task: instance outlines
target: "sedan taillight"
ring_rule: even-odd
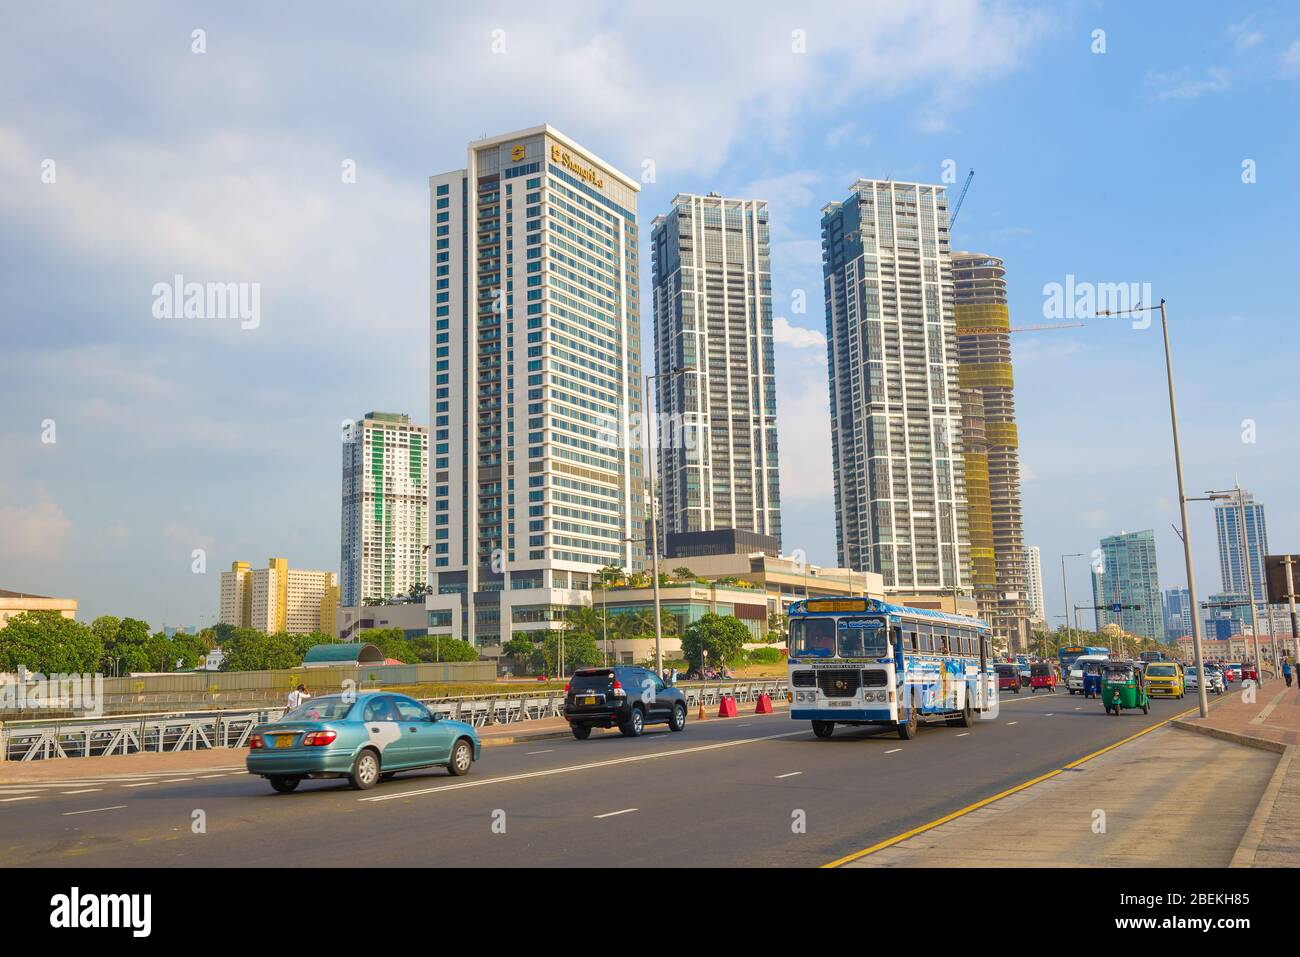
[[[261,734],[252,734],[249,739],[249,746],[250,750],[255,750],[265,748]]]
[[[337,733],[332,730],[308,732],[302,740],[302,746],[326,746],[334,742],[337,737]]]

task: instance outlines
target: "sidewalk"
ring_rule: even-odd
[[[1164,727],[951,821],[846,864],[851,867],[1226,867],[1231,864],[1272,777],[1277,758],[1267,752]]]
[[[1233,867],[1300,867],[1300,706],[1300,687],[1286,688],[1282,681],[1270,681],[1258,690],[1254,703],[1246,703],[1238,693],[1213,709],[1207,718],[1192,718],[1176,720],[1173,725],[1182,730],[1266,751],[1282,754],[1232,863]]]

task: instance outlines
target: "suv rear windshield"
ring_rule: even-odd
[[[614,674],[612,670],[607,671],[576,673],[570,683],[572,690],[589,690],[593,689],[606,690],[612,685]]]

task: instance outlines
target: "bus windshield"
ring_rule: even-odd
[[[789,649],[792,657],[808,656],[813,657],[834,657],[836,649],[836,619],[829,617],[823,618],[793,618],[789,624]]]
[[[888,655],[887,634],[881,619],[840,618],[838,625],[839,656],[848,658],[881,657]]]

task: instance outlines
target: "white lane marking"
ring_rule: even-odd
[[[0,790],[0,794],[9,794],[14,795],[23,794],[42,793],[46,789],[30,787],[22,788],[15,787],[13,788],[7,788]]]
[[[957,734],[956,737],[961,737],[966,736],[971,732],[962,732],[964,733]]]
[[[1074,710],[1078,711],[1083,709],[1080,707],[1076,707]]]
[[[163,780],[159,783],[178,783],[193,780],[193,778],[189,777]]]
[[[15,797],[0,799],[0,803],[9,803],[18,801],[36,799],[41,795],[27,795],[29,796]]]
[[[453,784],[357,799],[362,802],[382,802],[447,791],[524,780],[541,777],[644,761],[670,756],[698,753],[794,736],[804,736],[808,734],[806,729],[778,734],[680,749],[673,751],[660,751],[591,763],[463,782]]]
[[[636,812],[638,808],[630,808],[593,816],[596,819],[600,819]]]
[[[146,786],[151,786],[151,785],[159,782],[151,781],[147,782],[131,784],[126,784],[120,786],[126,788],[136,788]]]
[[[1018,723],[1017,721],[1011,721],[1006,723],[1008,724],[1006,725],[1014,725]]]
[[[1054,713],[1047,713],[1043,716],[1051,717],[1049,716],[1054,716]]]
[[[896,753],[903,750],[902,748],[897,748],[888,750],[883,754],[889,754]]]
[[[101,788],[88,788],[84,789],[60,792],[61,794],[68,795],[72,795],[97,792],[103,789]]]
[[[228,775],[220,774],[216,774],[212,775],[199,776],[201,780],[214,779],[223,777]]]
[[[69,812],[64,812],[62,816],[69,816],[90,813],[95,813],[101,811],[108,811],[128,807],[125,805],[119,805],[102,808],[84,810]]]
[[[555,750],[553,748],[525,753],[528,755],[535,755],[542,754],[551,753]]]
[[[800,775],[804,772],[798,771],[795,772],[791,772],[775,776],[776,779],[782,779]]]

